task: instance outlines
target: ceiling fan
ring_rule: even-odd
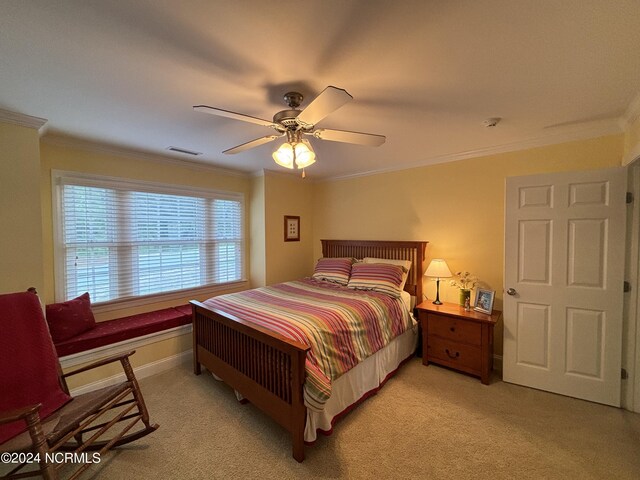
[[[312,136],[318,139],[369,146],[378,146],[384,144],[386,136],[380,135],[322,128],[316,128],[317,124],[328,115],[342,106],[353,98],[346,90],[332,86],[328,86],[303,110],[298,109],[303,100],[303,95],[297,92],[289,92],[284,95],[284,99],[289,108],[276,113],[271,121],[222,109],[204,105],[197,105],[192,108],[197,111],[248,122],[272,128],[276,133],[255,139],[224,151],[225,154],[235,154],[267,143],[286,136],[287,140],[273,155],[274,160],[280,165],[288,168],[304,168],[315,162],[315,154],[308,140],[302,138],[303,135]]]

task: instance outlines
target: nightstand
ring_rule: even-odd
[[[431,362],[445,366],[477,376],[481,379],[482,383],[488,385],[493,362],[493,329],[502,312],[494,310],[490,315],[471,310],[466,312],[463,307],[456,304],[446,303],[435,305],[430,301],[425,301],[416,307],[422,331],[422,353],[423,365],[427,365]]]

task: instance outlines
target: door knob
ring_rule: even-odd
[[[508,295],[513,296],[517,294],[517,291],[513,288],[509,288],[506,292]]]

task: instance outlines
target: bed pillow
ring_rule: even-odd
[[[381,263],[392,264],[402,266],[404,271],[403,276],[403,280],[400,289],[403,290],[406,283],[408,277],[408,273],[412,266],[412,262],[409,260],[393,259],[389,259],[369,257],[366,257],[363,259],[364,263]]]
[[[312,278],[325,281],[334,282],[344,286],[348,284],[352,268],[353,258],[320,258],[317,263]]]
[[[387,294],[394,297],[399,297],[402,290],[400,287],[402,284],[404,271],[403,266],[385,263],[360,263],[353,265],[350,278],[348,284],[349,288],[364,290],[371,290]]]
[[[80,334],[95,327],[96,323],[91,309],[89,292],[88,292],[76,298],[65,302],[51,304],[46,306],[46,318],[52,338],[55,344]]]
[[[362,261],[365,263],[381,263],[398,265],[403,267],[407,273],[410,269],[413,263],[409,260],[395,259],[390,259],[370,257],[365,257]]]

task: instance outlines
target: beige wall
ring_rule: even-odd
[[[252,179],[251,184],[252,195],[250,228],[251,232],[251,287],[257,287],[297,279],[310,275],[313,264],[312,256],[313,252],[312,222],[313,216],[313,184],[296,176],[286,173],[263,171]],[[300,216],[301,225],[300,241],[284,242],[284,215]]]
[[[265,251],[266,247],[265,216],[265,180],[264,171],[261,174],[253,177],[251,181],[250,229],[249,237],[250,253],[250,260],[251,268],[249,276],[252,289],[266,285],[266,258]]]
[[[265,237],[266,285],[297,279],[311,274],[313,266],[313,184],[299,177],[281,173],[265,172]],[[300,216],[300,241],[284,242],[284,215]]]
[[[40,199],[40,158],[38,133],[36,129],[0,122],[0,223],[2,230],[0,241],[0,292],[24,291],[34,285],[41,293],[44,288],[42,213]]]
[[[542,173],[611,167],[620,165],[623,152],[623,135],[614,135],[594,139],[489,156],[389,173],[318,183],[315,188],[314,207],[314,257],[320,256],[320,238],[399,240],[428,240],[427,260],[440,257],[446,260],[452,271],[467,270],[479,276],[486,286],[496,291],[496,309],[502,309],[504,221],[504,186],[506,177]],[[458,291],[443,281],[440,294],[443,301],[458,302]],[[426,294],[429,298],[435,298],[435,286],[433,282],[425,282]],[[501,354],[502,346],[498,340],[495,351]],[[495,338],[503,338],[500,324]]]

